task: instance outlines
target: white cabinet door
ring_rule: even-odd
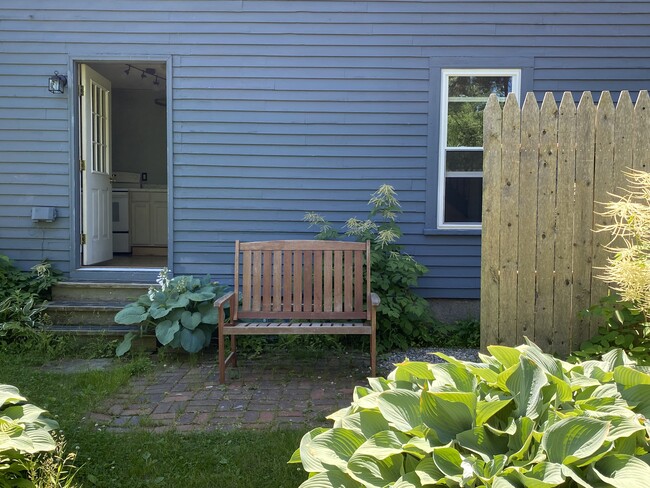
[[[159,246],[163,247],[167,246],[167,198],[166,191],[147,191],[131,190],[130,194],[131,216],[131,244],[134,246]]]
[[[151,244],[157,246],[167,246],[167,197],[165,192],[152,192],[151,195],[150,209],[151,229]]]

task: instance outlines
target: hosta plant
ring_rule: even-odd
[[[481,355],[479,363],[463,362],[438,353],[447,363],[437,364],[404,361],[386,378],[370,378],[368,387],[355,387],[352,405],[332,414],[333,428],[317,428],[306,434],[290,462],[301,463],[310,476],[300,488],[347,488],[368,487],[416,488],[430,486],[515,488],[524,487],[593,487],[610,486],[626,488],[645,487],[649,485],[650,415],[650,369],[636,366],[621,350],[611,350],[601,359],[571,365],[544,353],[531,342],[517,347],[490,346],[490,355]]]
[[[213,304],[214,299],[226,292],[226,287],[212,280],[208,277],[198,278],[191,276],[178,276],[170,279],[168,270],[163,267],[157,280],[159,287],[152,287],[135,302],[128,305],[115,315],[115,323],[127,325],[140,324],[140,336],[153,329],[158,341],[163,345],[175,348],[181,347],[191,353],[197,352],[208,345],[216,327],[218,316]],[[117,356],[121,356],[130,350],[133,339],[137,337],[138,333],[128,332],[116,349]]]
[[[33,486],[27,480],[30,472],[34,470],[34,463],[38,462],[36,456],[43,453],[54,451],[56,447],[56,443],[50,432],[58,427],[57,422],[47,416],[45,410],[28,403],[25,397],[21,395],[18,389],[10,385],[0,385],[0,487],[27,486]]]

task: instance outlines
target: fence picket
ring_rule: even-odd
[[[592,225],[593,219],[595,136],[595,121],[596,109],[590,92],[583,92],[577,111],[576,138],[576,162],[575,207],[573,237],[573,308],[576,312],[587,309],[591,303],[591,283],[592,269],[591,262],[593,239]],[[590,319],[572,314],[575,316],[571,333],[571,346],[575,349],[584,341],[590,338]]]
[[[650,137],[647,136],[650,134],[650,97],[647,90],[643,90],[639,92],[634,111],[635,126],[635,130],[637,134],[634,141],[634,155],[633,168],[639,170],[650,171]]]
[[[534,333],[536,264],[537,208],[538,178],[539,118],[539,109],[537,101],[533,93],[528,93],[523,104],[521,115],[520,177],[519,186],[519,228],[518,253],[517,327],[516,344],[524,342],[524,337],[532,338]]]
[[[517,327],[517,270],[518,232],[519,216],[518,212],[519,178],[520,116],[519,104],[514,93],[510,93],[507,98],[503,109],[502,124],[502,158],[501,179],[500,240],[501,244],[499,252],[500,273],[499,288],[499,335],[506,337],[516,335]]]
[[[538,272],[536,289],[537,299],[534,337],[540,347],[547,348],[553,343],[553,273],[539,272],[539,270],[552,270],[554,261],[555,215],[557,160],[557,133],[558,107],[551,92],[545,94],[540,113],[540,136],[538,194],[538,209],[536,259]]]
[[[483,143],[484,147],[483,204],[482,236],[481,245],[481,310],[480,321],[482,325],[481,336],[481,348],[484,352],[488,344],[496,344],[500,340],[499,329],[498,303],[499,295],[499,248],[500,196],[499,190],[501,179],[501,150],[502,112],[495,94],[491,94],[485,107],[484,116]]]
[[[596,124],[594,184],[594,220],[593,229],[597,230],[600,225],[606,224],[610,221],[597,213],[602,210],[602,203],[608,199],[608,193],[612,190],[614,159],[614,137],[616,113],[610,93],[605,90],[601,95],[597,108],[596,119]],[[599,269],[606,265],[607,259],[607,252],[605,248],[610,239],[606,232],[594,232],[592,257],[592,265],[594,269],[592,273],[591,292],[591,302],[595,303],[607,293],[607,285],[598,277],[600,274]],[[592,319],[590,328],[591,336],[595,333],[601,320]]]
[[[565,328],[571,323],[573,315],[571,294],[572,288],[572,257],[574,206],[576,127],[576,108],[571,92],[564,92],[559,110],[558,129],[557,186],[556,203],[556,218],[553,314],[553,343],[555,352],[566,356],[570,351],[570,336],[566,334]],[[562,323],[569,318],[569,323]]]

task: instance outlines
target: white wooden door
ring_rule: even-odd
[[[90,265],[111,259],[113,255],[112,242],[112,202],[111,171],[111,84],[108,80],[83,63],[80,67],[83,94],[80,99],[81,116],[82,202],[82,252],[84,265]]]

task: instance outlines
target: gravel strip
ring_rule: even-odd
[[[383,377],[395,368],[392,364],[402,362],[406,357],[411,361],[420,361],[434,363],[443,363],[444,361],[432,353],[440,352],[453,357],[459,360],[477,362],[478,360],[478,349],[456,348],[412,348],[405,351],[398,351],[382,354],[378,359],[378,371]]]

